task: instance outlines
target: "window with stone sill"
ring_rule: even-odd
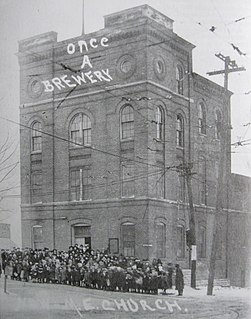
[[[90,168],[84,167],[82,168],[75,168],[70,170],[70,200],[73,201],[77,201],[90,200],[91,198],[91,182],[92,178],[90,174]]]
[[[206,109],[204,103],[199,103],[198,110],[198,120],[199,132],[200,134],[204,134],[205,136],[206,132]]]
[[[121,140],[134,139],[134,111],[132,107],[133,106],[127,105],[123,107],[121,111]]]
[[[91,130],[92,130],[90,118],[86,115],[82,113],[78,113],[80,114],[75,115],[70,124],[70,138],[71,144],[70,142],[70,147],[86,146],[91,146]]]
[[[184,146],[184,121],[182,115],[178,114],[176,118],[176,146],[179,147],[183,148]]]
[[[41,152],[42,150],[42,126],[40,122],[37,121],[33,123],[31,127],[31,151],[34,152]]]

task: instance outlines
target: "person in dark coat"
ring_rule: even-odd
[[[177,264],[175,265],[176,269],[176,276],[175,280],[176,290],[178,290],[178,295],[181,296],[183,295],[184,283],[183,273],[180,267],[179,268],[179,264]]]
[[[172,279],[173,273],[173,265],[170,263],[168,263],[168,267],[167,271],[168,271],[167,279],[168,289],[172,289],[173,283]]]

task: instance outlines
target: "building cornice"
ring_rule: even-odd
[[[70,95],[66,97],[57,98],[53,99],[53,98],[37,101],[39,102],[26,103],[20,104],[19,108],[21,109],[26,108],[43,105],[46,104],[54,102],[60,102],[63,100],[69,100],[91,96],[107,92],[108,91],[113,91],[117,89],[132,87],[134,87],[140,85],[145,85],[149,84],[164,91],[169,95],[180,99],[187,102],[189,101],[189,98],[185,96],[179,94],[169,89],[164,86],[150,80],[143,80],[141,81],[133,82],[125,84],[117,84],[109,86],[108,85],[105,89],[97,90],[90,92],[82,93],[80,94]],[[192,103],[195,101],[192,99],[190,99],[190,102]]]

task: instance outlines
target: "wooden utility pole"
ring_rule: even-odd
[[[188,196],[189,206],[189,229],[187,235],[187,243],[189,247],[190,251],[191,271],[191,286],[192,288],[196,288],[196,261],[197,257],[196,244],[196,236],[195,217],[195,213],[193,201],[193,197],[191,180],[193,174],[191,170],[193,166],[191,162],[180,165],[177,169],[182,172],[182,176],[185,176],[186,180]]]
[[[220,156],[218,172],[216,192],[216,200],[215,213],[213,217],[213,231],[211,251],[210,257],[209,272],[208,280],[207,295],[212,295],[213,291],[215,271],[216,258],[217,248],[217,238],[219,222],[219,215],[223,207],[223,203],[224,187],[223,183],[224,177],[224,165],[227,161],[226,155],[227,151],[228,131],[230,127],[229,119],[227,119],[227,123],[223,123],[223,116],[222,119],[222,123],[216,123],[219,135],[220,149]],[[214,55],[223,61],[225,65],[224,70],[210,72],[206,73],[211,76],[212,75],[224,74],[224,86],[225,90],[224,95],[224,102],[228,108],[228,99],[227,95],[228,85],[228,77],[229,73],[236,72],[245,71],[245,67],[238,67],[235,61],[232,61],[229,56],[226,57],[219,53]]]
[[[191,249],[190,255],[191,257],[191,286],[192,288],[196,288],[196,265],[197,253],[196,246],[196,236],[195,217],[195,213],[193,201],[192,186],[191,181],[192,175],[193,173],[191,172],[192,164],[188,163],[185,169],[187,185],[188,196],[189,204],[189,213],[190,211],[189,218],[189,224],[190,238],[189,249]]]
[[[215,75],[224,74],[224,87],[227,91],[228,89],[228,77],[229,73],[236,72],[245,71],[247,70],[243,67],[238,67],[235,61],[230,59],[230,57],[229,56],[225,56],[220,53],[214,55],[216,56],[216,57],[222,60],[225,64],[224,68],[225,69],[216,71],[208,72],[206,73],[210,76]]]

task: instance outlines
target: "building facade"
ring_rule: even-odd
[[[223,208],[218,212],[220,228],[217,253],[216,277],[227,278],[229,269],[228,245],[229,237],[228,229],[231,168],[230,149],[230,102],[231,92],[193,72],[192,63],[192,51],[194,46],[174,33],[172,20],[149,6],[145,5],[105,16],[105,25],[102,30],[64,41],[58,42],[56,32],[51,32],[20,41],[18,53],[21,79],[20,102],[22,225],[22,235],[23,245],[38,249],[46,247],[64,250],[74,243],[87,244],[94,249],[108,249],[111,253],[146,259],[159,258],[166,262],[178,262],[185,268],[189,268],[189,252],[186,241],[186,232],[189,227],[189,210],[186,177],[183,168],[188,164],[193,166],[191,179],[196,225],[198,271],[206,273],[210,252],[220,163],[223,163],[221,183]],[[226,132],[223,139],[220,133],[223,126]],[[224,161],[221,156],[223,149]]]

